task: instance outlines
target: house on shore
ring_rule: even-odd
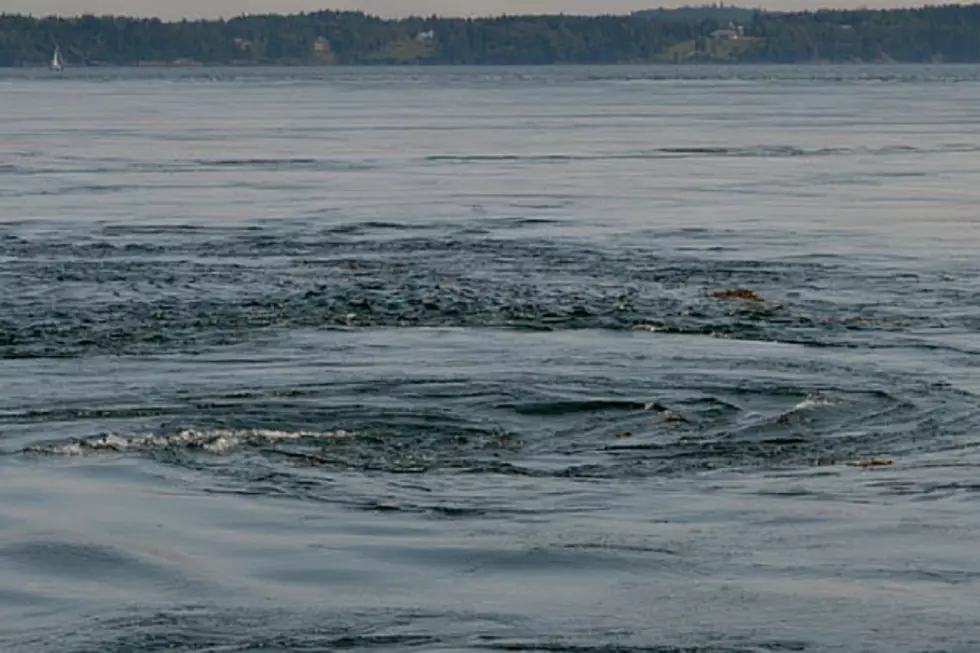
[[[744,29],[741,25],[737,25],[730,20],[725,28],[718,29],[711,32],[710,37],[717,40],[737,40],[743,37],[744,33]]]

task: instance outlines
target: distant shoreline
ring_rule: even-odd
[[[384,69],[489,68],[567,68],[581,67],[612,68],[620,67],[669,69],[674,68],[722,67],[726,68],[810,66],[869,67],[901,66],[905,67],[936,66],[946,67],[980,65],[980,61],[960,62],[930,61],[829,61],[807,60],[791,62],[763,61],[744,62],[698,61],[676,63],[666,62],[561,63],[486,63],[464,64],[428,63],[394,64],[382,63],[357,63],[335,64],[256,62],[239,63],[227,62],[193,62],[181,63],[163,62],[113,63],[90,63],[65,66],[65,70],[132,69],[162,70],[201,69],[293,69],[316,70],[343,69]],[[0,65],[0,70],[49,70],[48,66],[41,64],[25,65]]]
[[[386,20],[358,12],[323,12],[289,15],[254,15],[225,20],[166,22],[157,19],[116,17],[38,18],[0,13],[0,67],[45,66],[58,46],[67,67],[111,66],[173,68],[212,66],[460,65],[771,64],[980,63],[980,5],[949,5],[908,9],[831,11],[783,13],[722,6],[692,7],[639,12],[624,16],[533,15],[475,19],[421,18]]]

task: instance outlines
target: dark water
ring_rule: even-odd
[[[11,71],[0,75],[0,649],[6,651],[980,651],[980,337],[980,227],[980,68],[969,67],[380,70]]]

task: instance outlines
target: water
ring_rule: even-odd
[[[6,71],[0,74],[0,640],[3,651],[970,651],[980,647],[979,467],[980,278],[975,264],[980,238],[980,67],[159,70]]]

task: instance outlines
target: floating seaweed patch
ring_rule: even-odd
[[[717,299],[738,299],[753,302],[762,302],[763,298],[757,293],[751,290],[742,288],[735,289],[721,290],[712,292],[712,296]]]
[[[865,468],[869,468],[889,466],[893,466],[893,461],[889,459],[867,459],[853,464],[860,467]]]

